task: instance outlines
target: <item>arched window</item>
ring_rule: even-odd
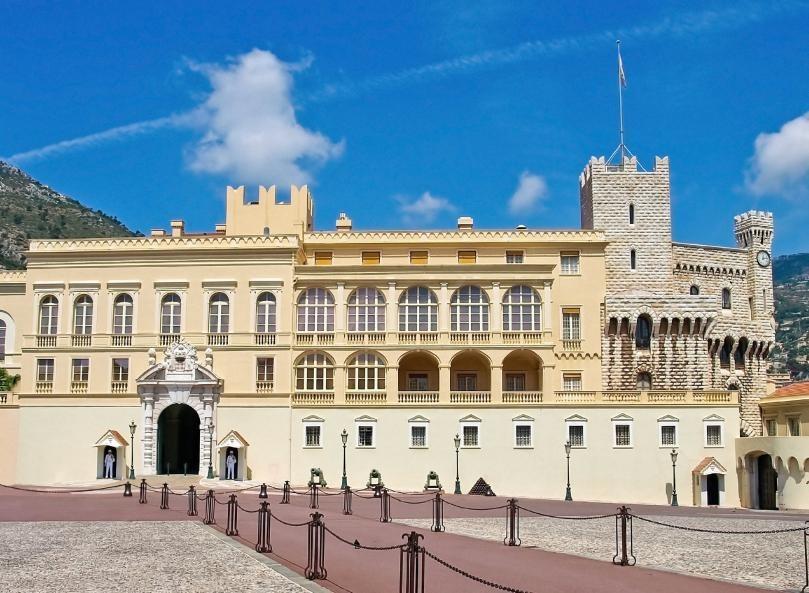
[[[296,391],[333,391],[334,387],[333,381],[334,375],[333,360],[323,353],[315,352],[306,355],[297,362],[296,367]]]
[[[634,204],[630,203],[629,206],[629,224],[631,225],[635,223],[635,208]]]
[[[219,292],[211,296],[209,304],[208,332],[212,334],[224,334],[229,332],[229,319],[230,315],[229,306],[229,298],[223,293]]]
[[[377,289],[372,287],[361,287],[352,292],[348,301],[348,332],[385,332],[385,302],[383,294]]]
[[[334,299],[330,291],[323,288],[309,288],[300,294],[297,305],[297,332],[334,332]]]
[[[639,390],[648,390],[652,388],[652,375],[648,372],[641,372],[637,374],[636,383],[636,388]]]
[[[733,339],[730,337],[726,337],[723,343],[722,347],[720,351],[720,364],[721,368],[729,368],[731,355],[733,348]]]
[[[133,317],[133,298],[128,294],[120,294],[115,298],[113,308],[113,334],[118,335],[128,335],[132,333]]]
[[[437,322],[438,308],[436,296],[429,288],[421,286],[407,288],[401,296],[399,303],[399,331],[406,332],[437,332]]]
[[[689,291],[690,295],[699,295],[700,291],[699,287],[696,285],[691,285]]]
[[[51,294],[43,298],[40,303],[39,330],[39,335],[55,335],[58,330],[58,311],[59,307],[57,298]]]
[[[76,300],[74,304],[74,314],[73,335],[88,335],[92,333],[93,315],[93,301],[89,295],[81,295]]]
[[[635,336],[636,348],[641,349],[649,349],[651,342],[652,326],[651,319],[646,315],[642,315],[638,317],[635,328]]]
[[[353,391],[385,391],[385,361],[379,356],[374,353],[368,352],[362,352],[352,357],[347,364],[348,390]]]
[[[258,297],[256,301],[256,325],[255,332],[258,334],[274,334],[276,331],[276,298],[271,292],[262,292]]]
[[[0,362],[5,360],[6,349],[7,327],[5,320],[0,319]]]
[[[635,270],[636,268],[637,259],[636,255],[636,251],[637,250],[633,249],[630,252],[630,266],[632,270]]]
[[[512,286],[505,294],[503,300],[503,331],[521,331],[528,332],[541,331],[541,299],[536,290],[527,285]]]
[[[484,291],[478,286],[467,285],[456,290],[451,299],[451,332],[484,332],[489,330],[489,301]]]
[[[177,335],[181,333],[181,325],[182,307],[181,298],[175,293],[165,294],[161,301],[161,333],[165,335]]]
[[[730,288],[722,288],[722,308],[729,310],[732,308],[731,293]]]

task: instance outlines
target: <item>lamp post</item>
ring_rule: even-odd
[[[214,479],[213,467],[212,460],[213,462],[212,451],[212,446],[214,426],[212,419],[209,423],[209,463],[208,468],[207,479]]]
[[[129,475],[129,479],[133,480],[135,479],[134,462],[134,437],[136,430],[136,424],[132,420],[129,426],[131,437],[131,459]]]
[[[571,445],[569,441],[566,441],[564,446],[566,457],[567,473],[567,477],[565,497],[565,501],[572,501],[572,495],[570,483],[570,461]]]
[[[678,453],[676,449],[672,449],[670,454],[672,463],[672,489],[671,506],[678,506],[678,502],[676,488],[676,464]]]
[[[341,490],[346,490],[348,487],[346,469],[346,449],[348,438],[348,431],[344,428],[341,433],[342,444],[343,450],[343,465],[341,486]]]
[[[462,494],[459,476],[459,452],[461,440],[459,434],[455,433],[454,442],[456,454],[456,474],[454,494]]]

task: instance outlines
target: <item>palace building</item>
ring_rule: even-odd
[[[257,201],[247,201],[244,188],[227,188],[226,222],[207,234],[187,233],[180,219],[144,238],[31,240],[27,270],[0,273],[0,340],[4,368],[22,378],[12,392],[0,394],[0,482],[36,484],[85,481],[103,477],[106,452],[114,453],[116,477],[126,478],[132,454],[137,475],[184,473],[225,477],[225,457],[236,455],[236,479],[303,484],[318,467],[331,487],[340,485],[344,450],[349,485],[364,487],[373,468],[392,489],[420,490],[432,469],[450,490],[455,479],[455,436],[460,437],[459,474],[465,492],[482,476],[497,494],[561,498],[566,491],[567,442],[573,498],[668,504],[673,491],[671,450],[678,452],[675,470],[680,504],[735,505],[750,499],[740,488],[757,488],[735,451],[737,437],[762,434],[758,400],[766,395],[766,357],[774,342],[771,252],[774,220],[765,212],[742,213],[734,222],[736,247],[715,247],[672,242],[668,158],[657,158],[654,171],[643,171],[632,157],[615,166],[593,157],[580,181],[581,230],[480,230],[468,216],[459,218],[456,230],[354,231],[350,217],[340,214],[333,231],[313,229],[313,201],[307,187],[293,188],[288,203],[277,202],[274,187],[259,188]]]

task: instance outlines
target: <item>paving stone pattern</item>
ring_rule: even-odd
[[[728,580],[753,586],[798,592],[804,584],[804,552],[802,532],[760,535],[703,534],[653,525],[634,519],[634,549],[638,566],[669,570],[716,579]],[[533,546],[541,549],[610,561],[615,553],[615,518],[581,521],[531,517],[521,513],[520,532],[523,546]],[[668,517],[650,516],[655,520],[686,527],[695,527],[722,530],[760,530],[801,527],[801,523],[774,520]],[[505,518],[465,518],[444,520],[447,532],[485,539],[503,540],[505,533]],[[407,525],[429,529],[431,521],[422,519],[399,520]]]
[[[128,593],[154,593],[188,591],[199,593],[219,593],[229,591],[244,593],[306,593],[304,589],[268,567],[213,536],[194,522],[53,522],[0,523],[0,565],[2,569],[2,590],[7,593],[108,593],[112,591],[124,591]]]

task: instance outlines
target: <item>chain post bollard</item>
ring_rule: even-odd
[[[267,491],[267,487],[266,483],[262,483],[260,487],[260,490],[258,498],[263,499],[269,498],[268,497]]]
[[[237,521],[238,521],[238,506],[236,494],[231,494],[227,503],[227,524],[225,534],[229,536],[239,536]]]
[[[131,484],[128,480],[124,485],[124,489],[123,496],[126,497],[132,497],[132,491]]]
[[[261,501],[258,513],[258,530],[257,543],[255,547],[255,550],[260,553],[268,553],[272,552],[271,537],[271,523],[270,525],[271,517],[269,507],[269,503],[266,501]]]
[[[142,478],[139,488],[139,504],[147,504],[147,495],[146,480]]]
[[[198,516],[197,505],[196,491],[195,486],[191,485],[187,494],[188,501],[188,505],[187,516]]]
[[[402,538],[407,539],[407,543],[400,547],[400,568],[399,593],[424,593],[425,573],[425,559],[424,548],[419,545],[419,539],[424,537],[413,530],[408,534],[403,534]]]
[[[205,517],[203,523],[207,525],[215,524],[215,499],[213,490],[209,489],[206,495],[205,502],[206,502]]]
[[[616,513],[616,529],[615,533],[616,539],[616,551],[612,560],[613,564],[623,566],[634,566],[636,562],[633,546],[633,534],[632,517],[630,513],[631,509],[625,506],[620,506],[618,515]]]
[[[310,502],[309,507],[312,509],[319,509],[319,488],[317,484],[312,484],[310,491]]]
[[[805,593],[809,587],[809,521],[805,521],[805,525],[803,533],[804,549],[805,573],[805,585],[801,588],[801,593]]]
[[[160,509],[169,509],[169,497],[168,484],[164,483],[161,490],[161,498]]]
[[[343,492],[343,515],[353,515],[352,506],[352,489],[348,485]]]
[[[283,488],[282,497],[280,504],[290,504],[290,492],[291,488],[288,480],[284,482]]]
[[[323,516],[320,512],[315,512],[310,515],[312,519],[309,523],[307,528],[308,536],[308,548],[307,565],[305,569],[304,576],[309,580],[324,579],[328,576],[324,565],[325,555],[325,526],[322,520]]]
[[[503,541],[504,545],[511,546],[521,546],[521,541],[519,531],[519,526],[520,516],[518,503],[518,499],[514,498],[508,500],[507,511],[507,517],[506,536]]]
[[[443,502],[440,491],[437,491],[432,505],[433,517],[433,521],[431,527],[431,532],[445,532],[445,527],[443,521]]]
[[[380,522],[392,522],[390,511],[390,497],[389,492],[387,488],[383,488],[380,500]]]

